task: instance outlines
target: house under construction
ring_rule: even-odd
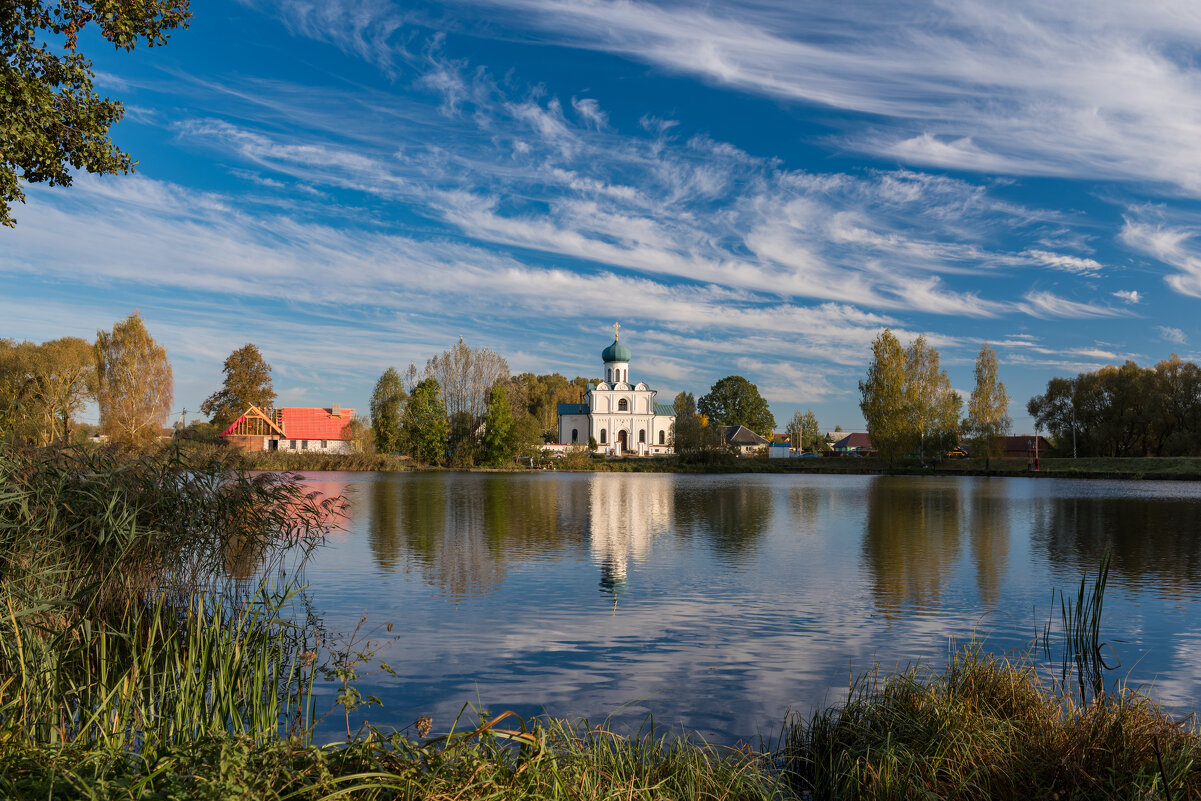
[[[249,451],[274,451],[334,453],[349,453],[354,450],[349,424],[353,419],[355,410],[335,405],[329,408],[281,407],[266,412],[253,405],[220,435],[228,442]]]

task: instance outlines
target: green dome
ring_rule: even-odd
[[[602,360],[607,363],[614,362],[629,362],[631,359],[631,353],[628,348],[615,339],[613,343],[602,352]]]

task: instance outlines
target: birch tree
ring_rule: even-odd
[[[173,398],[173,375],[165,348],[157,344],[147,331],[139,314],[136,310],[126,320],[116,323],[111,332],[98,331],[95,345],[97,390],[96,397],[100,410],[100,430],[116,441],[134,445],[148,445],[157,437],[170,411]]]
[[[861,397],[860,407],[872,445],[886,461],[892,461],[908,450],[912,438],[908,416],[906,382],[906,352],[890,329],[885,329],[874,341],[872,347],[872,360],[869,365],[866,379],[859,382]]]
[[[1005,385],[998,380],[998,361],[995,351],[985,343],[978,354],[975,365],[975,386],[968,405],[968,415],[963,424],[964,433],[968,438],[973,454],[983,454],[986,460],[986,471],[990,470],[991,457],[1000,454],[1001,446],[1000,438],[1010,433],[1012,421],[1008,413],[1009,400]]]

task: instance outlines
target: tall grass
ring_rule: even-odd
[[[261,742],[312,723],[313,645],[305,628],[294,623],[295,586],[274,580],[290,555],[303,555],[316,544],[331,516],[339,513],[338,501],[307,493],[293,475],[250,475],[219,458],[195,459],[176,449],[152,455],[80,450],[26,452],[0,451],[0,738],[6,742],[103,748],[148,755],[208,733],[240,734]]]

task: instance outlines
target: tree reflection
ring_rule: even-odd
[[[1112,549],[1111,580],[1131,585],[1150,584],[1180,591],[1191,590],[1201,576],[1201,540],[1196,536],[1201,524],[1201,502],[1192,498],[1137,497],[1075,497],[1044,498],[1035,515],[1033,541],[1046,550],[1051,564],[1063,569],[1073,578],[1096,570],[1106,551]]]
[[[681,487],[674,493],[675,523],[677,531],[683,536],[698,536],[709,543],[718,554],[725,557],[737,557],[756,545],[771,523],[773,516],[773,494],[769,487],[744,480],[736,483]]]
[[[560,533],[562,494],[555,483],[534,478],[493,475],[459,476],[407,476],[398,481],[382,480],[372,481],[368,506],[368,539],[375,563],[391,573],[410,561],[418,565],[425,579],[455,597],[488,592],[501,582],[510,563],[531,553],[548,554],[580,542],[579,525],[567,537]],[[587,492],[576,502],[586,515]]]
[[[901,477],[877,477],[869,485],[863,554],[872,578],[876,602],[889,616],[906,607],[936,605],[950,569],[958,555],[960,544],[961,504],[958,480],[912,479]]]
[[[986,606],[995,606],[999,600],[1001,582],[1006,568],[1009,549],[1010,527],[1009,506],[1002,479],[976,479],[970,483],[970,506],[969,529],[971,551],[976,570],[977,587],[980,599]]]

